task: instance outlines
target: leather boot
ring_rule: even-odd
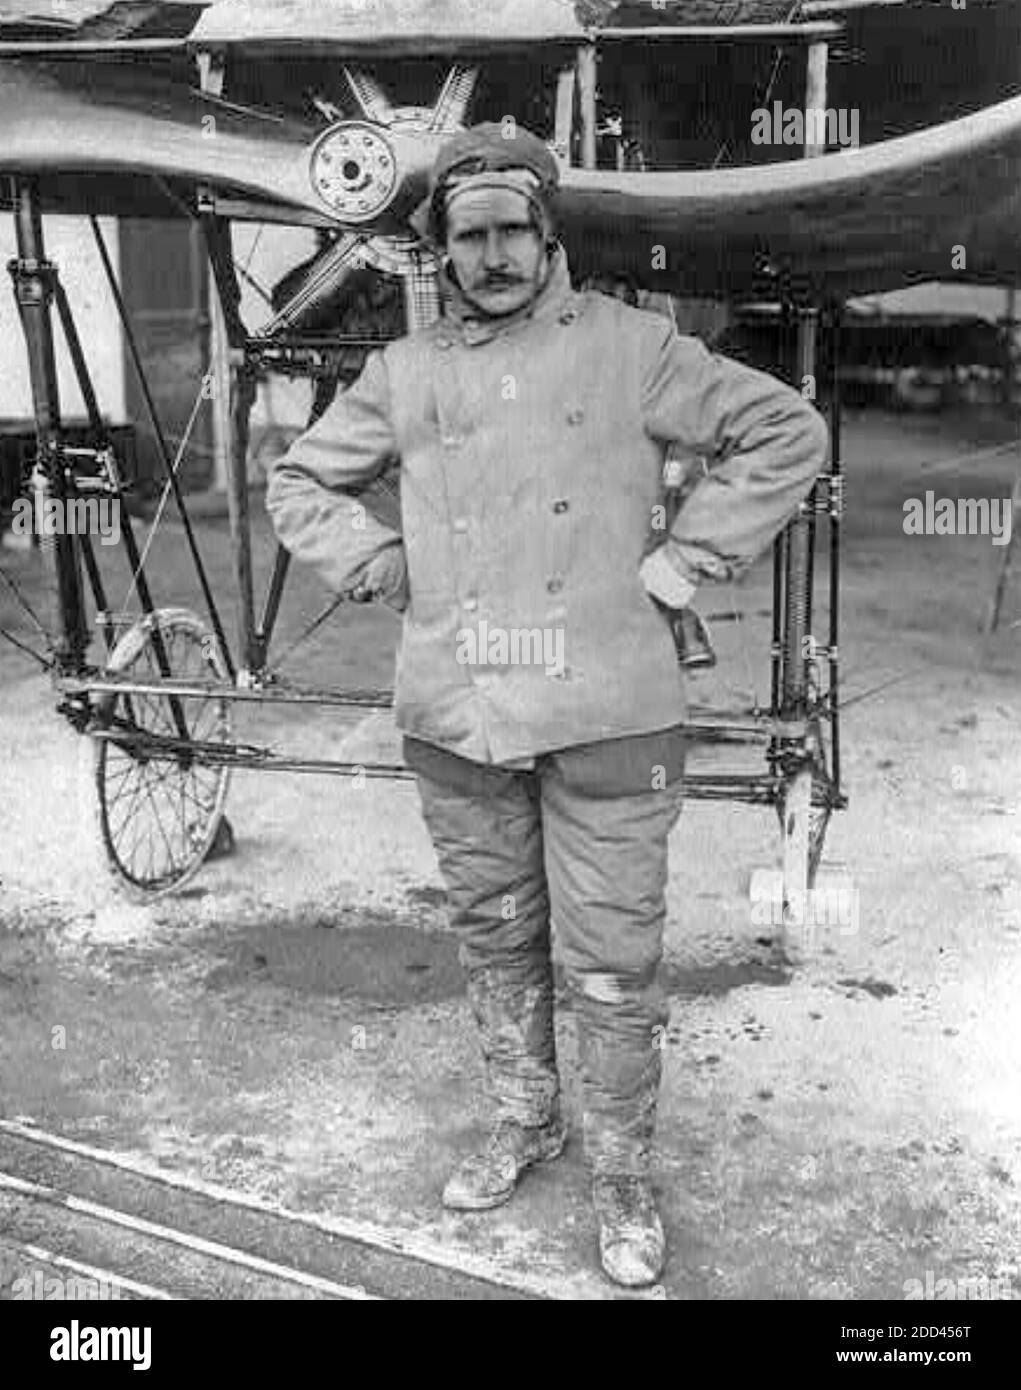
[[[444,1205],[459,1210],[484,1210],[508,1201],[526,1168],[558,1157],[566,1144],[566,1130],[560,1116],[554,1028],[552,971],[547,957],[470,969],[467,978],[467,994],[479,1031],[486,1068],[487,1093],[497,1115],[484,1145],[461,1163],[447,1183],[442,1198]]]
[[[665,1236],[650,1184],[646,1178],[625,1174],[594,1177],[592,1189],[593,1201],[599,1223],[599,1247],[602,1267],[612,1281],[626,1287],[640,1287],[654,1283],[661,1275],[665,1261]]]
[[[442,1199],[444,1206],[456,1210],[483,1210],[493,1208],[509,1200],[524,1172],[531,1166],[553,1160],[563,1152],[567,1137],[566,1127],[557,1111],[545,1126],[526,1127],[513,1120],[499,1120],[480,1149],[467,1157],[452,1174],[443,1191]]]
[[[497,1117],[511,1119],[530,1129],[546,1125],[553,1116],[559,1092],[554,1029],[554,995],[551,965],[547,959],[471,969],[467,975],[467,994],[478,1029],[486,1070],[486,1089]]]
[[[592,1178],[592,1196],[599,1224],[599,1248],[602,1267],[611,1280],[628,1288],[655,1283],[663,1268],[666,1240],[648,1179],[661,1071],[661,1054],[655,1029],[664,1027],[669,1013],[657,981],[641,985],[613,976],[576,976],[574,1001],[583,1077],[585,1147]]]
[[[661,990],[655,983],[642,987],[615,985],[611,976],[589,977],[578,988],[576,979],[572,1003],[576,1022],[582,1078],[584,1137],[587,1163],[593,1176],[627,1174],[646,1176],[651,1159],[663,1058],[656,1029],[663,1029],[668,1016]],[[592,997],[597,988],[608,991],[603,998]]]

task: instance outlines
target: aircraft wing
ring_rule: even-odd
[[[577,43],[585,40],[588,32],[578,17],[586,13],[585,0],[475,0],[339,0],[220,0],[203,13],[190,37],[197,46],[229,44],[233,48],[307,49],[311,43],[321,49],[336,45],[353,54],[361,48],[378,55],[384,34],[386,56],[443,52],[564,40]],[[591,3],[587,7],[594,17],[600,12],[600,5]],[[601,10],[612,11],[613,5],[604,4]]]
[[[561,197],[563,234],[576,270],[586,274],[627,274],[647,288],[706,295],[767,295],[779,277],[821,293],[849,295],[931,279],[988,279],[1003,283],[1021,280],[1021,98],[1013,98],[966,117],[853,151],[806,159],[718,170],[633,172],[566,169]],[[45,204],[66,211],[167,212],[166,204],[149,205],[155,176],[192,196],[197,183],[258,198],[287,215],[331,224],[309,177],[309,151],[321,128],[208,104],[181,81],[130,63],[96,64],[0,61],[0,172],[37,174]],[[387,212],[385,230],[420,197],[439,136],[392,133],[403,178],[400,208]]]
[[[762,284],[765,267],[787,279],[839,294],[861,293],[929,279],[987,279],[1005,283],[1021,281],[1021,98],[1013,98],[960,119],[853,151],[759,166],[706,171],[623,173],[569,169],[563,178],[563,223],[574,266],[583,272],[630,274],[647,287],[701,294],[747,292]]]

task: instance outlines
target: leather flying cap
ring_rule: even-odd
[[[540,184],[554,189],[559,181],[559,169],[555,158],[541,139],[515,123],[486,122],[457,133],[441,147],[433,169],[431,187],[433,191],[455,171],[462,173],[493,172],[508,169],[529,169],[538,177]]]
[[[447,189],[457,180],[479,174],[491,174],[499,177],[500,172],[525,170],[534,175],[536,182],[534,195],[546,208],[559,183],[559,169],[556,159],[541,139],[512,121],[482,123],[452,136],[439,150],[430,178],[429,196],[410,218],[414,229],[437,244],[444,240],[444,202]]]

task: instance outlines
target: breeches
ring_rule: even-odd
[[[668,867],[667,838],[680,813],[684,748],[679,729],[546,754],[527,772],[476,764],[415,740],[405,739],[405,758],[417,774],[423,810],[447,889],[451,924],[458,935],[471,1005],[480,1030],[489,1093],[500,1113],[529,1126],[547,1123],[558,1104],[559,1086],[554,1046],[552,953],[560,962],[577,1022],[583,1086],[586,1155],[594,1171],[644,1173],[648,1164],[668,1012],[659,980]]]

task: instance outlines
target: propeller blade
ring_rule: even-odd
[[[207,104],[198,93],[132,65],[128,71],[105,69],[100,76],[94,66],[13,62],[0,66],[0,128],[5,132],[0,161],[5,173],[102,170],[154,174],[230,187],[276,201],[310,207],[316,202],[306,174],[306,148],[315,133],[253,118],[219,104]]]
[[[186,184],[205,184],[215,189],[258,198],[261,202],[318,215],[324,226],[342,222],[319,197],[310,175],[310,153],[323,128],[259,115],[220,102],[210,103],[190,87],[137,66],[48,64],[0,61],[0,173],[39,175],[57,189],[64,178],[73,205],[77,177],[96,174],[138,181],[140,174]],[[393,228],[423,195],[440,136],[412,131],[386,132],[398,174],[396,195],[372,224]]]

